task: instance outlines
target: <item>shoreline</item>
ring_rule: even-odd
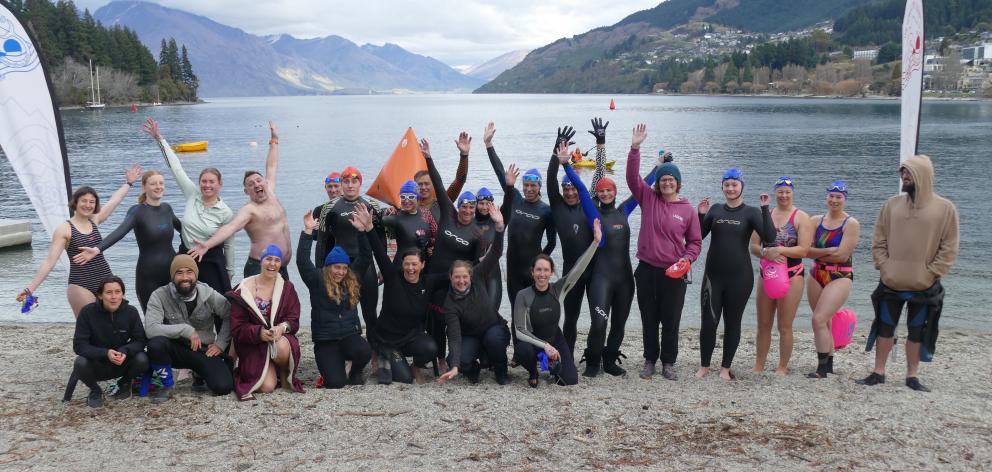
[[[992,344],[992,335],[952,329],[943,331],[934,363],[922,365],[921,378],[934,392],[916,393],[904,386],[904,349],[898,346],[884,385],[866,388],[853,382],[870,372],[873,353],[863,353],[864,335],[857,335],[854,346],[836,353],[836,375],[822,381],[804,378],[816,363],[810,333],[798,330],[790,376],[750,372],[754,358],[754,330],[745,329],[734,365],[739,380],[726,384],[713,373],[699,381],[693,375],[698,364],[698,329],[682,329],[676,381],[639,379],[641,338],[629,332],[625,342],[627,377],[580,378],[579,386],[527,388],[523,368],[510,369],[512,384],[499,387],[487,371],[478,385],[472,385],[461,376],[444,385],[363,385],[336,391],[313,389],[316,374],[309,328],[299,334],[303,356],[299,373],[307,391],[303,395],[276,391],[251,402],[191,393],[189,380],[178,381],[170,401],[158,407],[139,396],[95,410],[85,407],[86,386],[79,385],[72,403],[60,402],[72,361],[71,328],[67,322],[16,327],[4,322],[0,333],[7,348],[0,353],[1,396],[0,413],[7,425],[0,433],[0,464],[15,470],[51,467],[91,470],[107,466],[148,468],[170,466],[216,470],[437,469],[648,469],[854,469],[899,470],[936,467],[971,471],[992,467],[992,412],[988,410],[992,380],[985,373]],[[773,340],[769,369],[777,359],[777,340]],[[719,338],[713,361],[719,364],[722,342]],[[578,346],[585,347],[585,333],[580,331]]]
[[[196,102],[190,102],[186,101],[180,102],[163,103],[159,105],[154,105],[149,102],[134,102],[140,108],[156,107],[175,106],[187,106],[208,103],[202,99]],[[67,106],[60,106],[57,108],[61,111],[72,110],[86,110],[86,107],[82,105],[71,105]],[[104,109],[131,108],[131,102],[126,104],[107,104]]]

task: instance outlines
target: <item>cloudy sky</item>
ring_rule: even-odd
[[[309,38],[335,34],[349,39],[359,44],[392,42],[416,53],[429,55],[453,66],[473,65],[510,51],[540,47],[562,37],[570,37],[600,26],[611,25],[633,12],[657,5],[662,0],[539,0],[428,0],[410,1],[274,0],[262,2],[255,0],[154,0],[158,4],[203,15],[221,23],[260,35],[287,33],[300,38]],[[94,10],[110,2],[105,0],[76,0],[77,7]]]

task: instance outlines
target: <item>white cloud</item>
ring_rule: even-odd
[[[594,28],[613,24],[633,12],[654,6],[661,0],[624,0],[612,2],[581,0],[546,0],[539,2],[524,0],[481,1],[477,0],[422,0],[417,2],[377,1],[276,0],[265,2],[238,0],[154,0],[159,4],[205,16],[221,23],[260,35],[286,33],[302,38],[338,35],[360,44],[394,43],[414,52],[431,56],[451,65],[469,65],[479,63],[512,50],[537,48],[560,38],[580,34]],[[93,10],[109,2],[104,0],[77,0],[76,6]]]

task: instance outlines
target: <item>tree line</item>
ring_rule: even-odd
[[[106,103],[118,104],[140,101],[196,101],[198,84],[184,45],[181,56],[174,40],[166,44],[172,48],[162,52],[157,62],[150,50],[142,44],[136,32],[121,25],[106,27],[94,18],[87,8],[81,15],[72,0],[13,0],[9,3],[20,15],[37,40],[55,88],[57,102],[62,106],[83,105],[90,99],[88,63],[100,68],[101,95]]]

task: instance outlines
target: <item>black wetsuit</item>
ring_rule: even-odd
[[[156,206],[141,203],[131,207],[120,225],[98,245],[102,253],[122,239],[125,235],[133,230],[139,251],[136,267],[135,288],[142,310],[145,311],[149,298],[155,290],[171,282],[170,266],[176,254],[173,244],[173,235],[181,231],[181,223],[169,204],[163,202]]]
[[[700,335],[701,363],[702,367],[709,367],[716,340],[721,313],[725,322],[722,368],[730,368],[739,343],[742,316],[753,288],[754,276],[749,249],[751,234],[756,231],[764,243],[774,243],[776,232],[767,204],[759,209],[743,204],[733,209],[725,204],[712,207],[706,215],[700,214],[702,239],[712,232],[712,237],[707,255],[701,297],[701,319],[702,326]]]
[[[317,268],[310,260],[310,252],[313,240],[312,235],[301,232],[297,249],[296,263],[301,277],[308,288],[311,305],[311,322],[315,359],[318,370],[325,380],[325,388],[337,389],[349,384],[356,385],[364,382],[362,375],[364,367],[371,360],[371,349],[369,344],[362,336],[361,324],[358,314],[357,303],[353,306],[346,290],[342,295],[341,303],[336,302],[329,297],[322,270]],[[372,255],[367,239],[359,237],[359,257],[351,262],[350,269],[357,274],[364,273],[372,262]],[[350,376],[345,374],[345,361],[353,361]]]
[[[370,335],[375,337],[373,344],[378,353],[389,358],[393,380],[406,383],[412,382],[412,374],[405,362],[399,357],[413,357],[415,366],[422,367],[435,358],[437,351],[437,346],[433,339],[425,333],[424,329],[428,314],[431,292],[448,287],[448,274],[428,275],[422,272],[417,283],[408,283],[404,277],[402,269],[391,263],[381,240],[373,234],[364,233],[368,238],[377,263],[380,267],[383,277],[383,305],[377,321],[377,329]],[[386,366],[380,365],[380,370]]]
[[[496,264],[486,282],[487,290],[490,295],[493,308],[498,312],[500,308],[503,297],[502,271],[500,265]],[[490,215],[484,215],[476,211],[476,224],[482,236],[483,246],[486,251],[492,243],[495,236],[495,229]]]
[[[383,216],[383,226],[396,238],[397,250],[393,262],[399,266],[402,265],[402,254],[406,251],[412,249],[419,249],[426,257],[428,253],[428,248],[431,243],[431,228],[430,221],[424,216],[429,213],[424,209],[418,208],[417,214],[411,214],[398,209],[395,214]]]
[[[540,200],[533,202],[526,201],[520,191],[513,187],[512,192],[514,211],[508,224],[507,269],[507,289],[512,306],[518,291],[533,284],[529,269],[535,257],[540,253],[551,255],[556,245],[556,234],[550,206]],[[488,147],[487,150],[491,164],[501,187],[506,188],[505,169],[493,147]],[[542,248],[541,243],[542,235],[546,237],[546,245]]]
[[[375,228],[373,234],[382,242],[384,238],[381,219],[381,214],[378,205],[361,197],[354,200],[349,200],[343,197],[339,197],[324,208],[320,217],[320,234],[315,236],[322,236],[323,241],[318,240],[317,244],[316,267],[323,267],[323,262],[327,254],[335,245],[340,246],[345,250],[351,260],[359,258],[359,246],[358,241],[359,231],[355,229],[350,220],[356,206],[360,204],[364,204],[372,215]],[[363,275],[359,273],[361,286],[361,304],[362,317],[366,325],[367,335],[371,341],[372,337],[369,333],[374,332],[376,323],[376,314],[378,302],[378,280],[375,264],[369,264]]]
[[[630,228],[625,211],[617,208],[615,202],[611,204],[599,204],[599,216],[602,226],[604,243],[593,262],[588,290],[591,324],[585,356],[590,365],[597,365],[604,354],[616,360],[624,337],[624,330],[633,300],[635,286],[630,256]],[[607,320],[610,320],[609,336],[605,339]]]

